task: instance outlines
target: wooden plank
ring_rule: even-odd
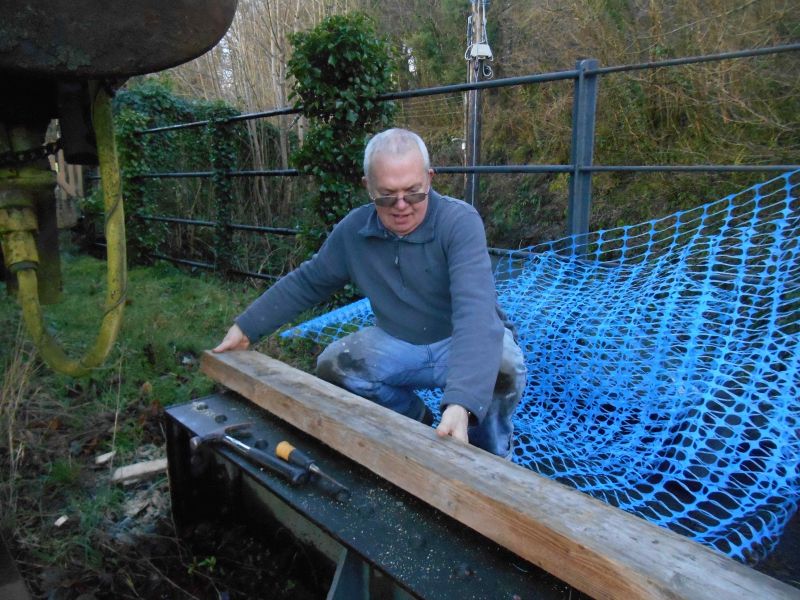
[[[121,483],[155,476],[166,471],[167,467],[167,458],[163,458],[132,464],[117,468],[111,477],[111,481],[115,483]]]
[[[741,564],[713,550],[488,453],[450,439],[438,439],[433,429],[412,421],[299,370],[256,352],[231,352],[219,355],[206,352],[202,358],[202,371],[219,382],[433,506],[577,588],[597,598],[638,598],[723,600],[728,598],[799,599],[800,591]]]
[[[59,150],[54,161],[52,157],[50,158],[51,170],[56,164],[56,183],[64,192],[67,196],[76,197],[76,187],[70,178],[69,167],[65,160],[63,150]]]

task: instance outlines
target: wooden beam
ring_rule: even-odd
[[[160,474],[166,472],[167,466],[167,458],[162,458],[123,466],[116,469],[111,477],[111,481],[115,483],[126,483],[131,481],[149,478]]]
[[[408,419],[281,362],[255,352],[233,352],[218,354],[204,353],[201,369],[210,377],[457,520],[577,588],[597,598],[638,598],[723,600],[728,598],[799,599],[800,591],[695,542],[488,453],[451,439],[438,439],[433,429]]]

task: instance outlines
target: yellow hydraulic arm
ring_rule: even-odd
[[[118,86],[132,76],[160,71],[196,58],[215,46],[229,28],[235,14],[237,0],[141,0],[133,2],[40,0],[24,3],[0,2],[0,21],[3,39],[0,48],[0,160],[6,153],[13,168],[0,167],[0,240],[7,269],[15,275],[24,321],[44,360],[54,369],[77,377],[100,365],[112,348],[120,326],[126,291],[126,263],[124,221],[119,170],[114,140],[109,86]],[[54,178],[38,151],[49,121],[58,117],[63,150],[68,163],[100,165],[105,208],[108,267],[107,297],[100,331],[84,358],[71,359],[46,330],[40,304],[53,300],[59,289],[57,238],[52,209]]]
[[[21,306],[25,324],[43,359],[54,370],[73,376],[81,376],[103,363],[114,343],[119,330],[126,297],[126,254],[124,216],[120,177],[113,130],[111,98],[102,85],[96,85],[91,106],[100,167],[105,213],[105,229],[108,262],[106,302],[100,330],[93,344],[84,357],[77,359],[70,358],[46,329],[39,297],[39,284],[37,270],[39,260],[35,237],[38,227],[34,202],[37,194],[53,192],[53,177],[50,171],[34,168],[24,168],[0,180],[0,239],[6,266],[17,277],[19,302]]]

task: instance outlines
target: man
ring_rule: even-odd
[[[366,146],[364,158],[364,182],[373,203],[354,209],[335,227],[318,253],[270,288],[239,316],[215,351],[242,350],[352,281],[370,300],[377,323],[330,344],[317,359],[317,374],[322,378],[416,420],[431,425],[434,417],[412,390],[442,387],[442,417],[436,433],[468,442],[504,457],[511,457],[512,417],[525,385],[524,359],[510,329],[505,326],[498,306],[482,220],[475,209],[464,202],[440,195],[431,189],[432,176],[427,149],[419,136],[404,129],[391,129],[375,135]]]

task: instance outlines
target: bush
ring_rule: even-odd
[[[309,122],[309,129],[302,146],[292,157],[299,171],[312,175],[317,185],[316,193],[307,196],[307,218],[302,227],[304,244],[309,253],[316,251],[329,230],[354,207],[367,199],[361,186],[363,150],[369,133],[387,128],[395,111],[392,103],[377,102],[376,98],[390,88],[394,71],[390,47],[384,39],[378,36],[371,21],[362,14],[330,16],[311,31],[295,33],[289,38],[295,48],[287,69],[297,82],[291,96]]]

